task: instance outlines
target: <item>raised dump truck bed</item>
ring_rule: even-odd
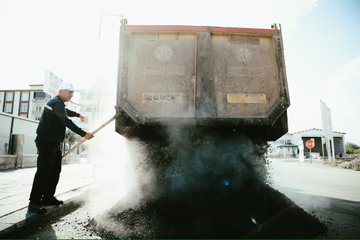
[[[214,129],[260,136],[267,140],[274,140],[287,132],[287,115],[286,111],[290,103],[287,84],[281,30],[276,26],[270,29],[235,28],[217,27],[187,26],[151,26],[129,25],[123,20],[121,28],[120,38],[117,101],[116,109],[119,116],[116,121],[116,131],[129,138],[144,135],[151,135],[160,133],[164,127],[178,126],[194,127],[194,129]]]

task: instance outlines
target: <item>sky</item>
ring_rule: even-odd
[[[129,24],[191,25],[235,27],[268,28],[274,23],[280,23],[282,28],[288,84],[291,104],[288,110],[289,126],[289,133],[314,128],[322,128],[320,99],[331,109],[333,130],[346,133],[345,141],[360,144],[360,110],[360,37],[360,0],[224,0],[220,1],[206,0],[184,0],[178,1],[162,0],[0,0],[0,89],[23,89],[34,83],[43,83],[45,70],[51,71],[65,81],[74,83],[76,88],[91,88],[99,79],[116,90],[117,41],[120,16],[127,18]]]

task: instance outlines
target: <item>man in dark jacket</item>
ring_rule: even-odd
[[[60,149],[60,144],[64,139],[66,127],[88,140],[95,136],[91,133],[87,133],[73,123],[68,117],[79,117],[83,121],[85,117],[73,111],[66,109],[64,103],[68,101],[72,98],[74,91],[72,84],[66,83],[62,83],[59,89],[58,95],[48,101],[41,116],[37,130],[37,136],[35,141],[39,154],[37,160],[37,171],[35,175],[30,196],[30,202],[28,208],[28,210],[39,213],[45,213],[47,209],[43,206],[52,205],[59,205],[63,203],[63,201],[56,199],[54,196],[59,179],[61,170],[62,153]]]

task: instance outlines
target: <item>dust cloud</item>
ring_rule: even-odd
[[[126,197],[130,203],[136,203],[141,197],[141,187],[149,174],[139,167],[139,163],[143,157],[142,147],[137,142],[129,141],[120,135],[115,130],[115,121],[113,121],[96,133],[94,138],[86,142],[88,160],[92,163],[94,183],[91,191],[86,200],[86,204],[90,205],[91,213],[94,216],[102,214]],[[92,131],[96,129],[115,115],[116,91],[116,80],[107,82],[100,78],[93,87],[90,95],[93,100],[96,101],[97,111],[94,117],[94,121],[90,124],[89,131]]]
[[[115,132],[115,120],[97,133],[94,138],[86,142],[88,158],[93,167],[94,186],[86,199],[86,204],[90,205],[92,211],[91,215],[98,215],[109,209],[116,203],[126,197],[131,202],[136,202],[140,197],[142,181],[149,175],[138,167],[138,163],[142,157],[141,147],[135,142],[128,141],[122,136]],[[89,127],[89,131],[95,130],[105,122],[115,115],[116,94],[117,84],[119,33],[120,19],[115,16],[103,16],[100,23],[99,30],[99,47],[97,57],[98,65],[98,69],[94,69],[97,73],[93,84],[91,87],[88,98],[96,107],[96,111]]]

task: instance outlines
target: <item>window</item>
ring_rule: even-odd
[[[46,95],[45,92],[34,92],[34,96],[33,94],[35,100],[44,100]]]
[[[12,102],[14,97],[14,92],[5,92],[5,102]]]
[[[30,92],[24,91],[22,92],[21,93],[21,101],[24,102],[30,101],[29,100],[29,95],[30,97],[29,93]]]
[[[26,117],[28,117],[27,113],[20,113],[19,116],[24,117],[28,118]]]
[[[6,102],[4,105],[4,107],[3,112],[8,113],[12,113],[13,103],[12,102],[8,103],[10,102]]]
[[[19,112],[22,113],[27,113],[28,111],[28,103],[26,102],[24,103],[23,101],[21,104],[20,102],[20,107]]]
[[[41,112],[42,111],[42,107],[40,106],[36,106],[35,111],[37,112]]]

